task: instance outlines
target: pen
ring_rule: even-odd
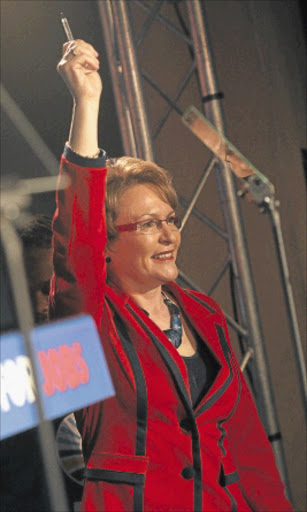
[[[66,35],[67,41],[73,41],[74,39],[73,35],[72,33],[67,19],[61,11],[61,20],[63,27],[64,30]]]

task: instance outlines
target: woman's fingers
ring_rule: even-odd
[[[78,39],[76,40],[75,40],[64,43],[62,50],[63,57],[67,51],[69,52],[73,49],[74,51],[77,47],[79,51],[79,52],[83,53],[84,52],[88,54],[94,55],[96,58],[100,55],[98,53],[92,45],[82,40]]]
[[[69,62],[72,58],[76,61],[80,61],[80,59],[84,60],[84,58],[88,58],[88,65],[95,63],[95,68],[98,69],[99,67],[98,53],[89,45],[81,44],[77,44],[74,40],[67,45],[61,61]]]
[[[72,95],[75,99],[88,98],[92,100],[94,97],[99,99],[102,87],[101,79],[98,73],[99,67],[98,53],[92,45],[81,40],[67,41],[63,46],[63,56],[57,67],[58,71],[70,89]]]
[[[57,67],[58,71],[62,74],[66,74],[69,69],[79,69],[82,65],[85,69],[98,71],[99,67],[98,52],[89,44],[81,40],[77,40],[63,44],[63,54],[62,58]]]
[[[65,54],[59,63],[58,68],[64,68],[64,67],[73,69],[76,68],[80,68],[80,65],[86,68],[89,68],[93,70],[98,70],[100,65],[99,60],[92,56],[84,53],[80,54],[75,53],[71,53],[67,55]]]

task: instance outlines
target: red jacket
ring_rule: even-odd
[[[84,312],[92,314],[95,319],[116,392],[116,396],[86,408],[76,415],[81,430],[86,466],[86,478],[81,511],[170,512],[200,512],[291,511],[291,506],[284,496],[284,490],[275,463],[273,454],[230,344],[225,319],[218,305],[210,298],[202,294],[183,290],[172,281],[166,288],[174,296],[199,336],[204,340],[221,367],[217,377],[209,391],[196,408],[192,408],[186,367],[182,358],[164,334],[128,296],[106,284],[106,269],[104,250],[107,239],[104,210],[106,169],[96,167],[103,166],[102,159],[88,161],[79,159],[66,148],[66,158],[62,157],[62,172],[67,172],[71,180],[69,188],[58,192],[54,226],[54,255],[55,275],[52,285],[51,313],[56,317]]]

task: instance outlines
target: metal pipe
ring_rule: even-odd
[[[137,156],[136,143],[131,124],[131,120],[129,108],[126,100],[125,89],[123,85],[122,68],[116,48],[114,29],[114,22],[111,3],[111,0],[99,0],[98,5],[99,13],[102,25],[105,42],[112,81],[116,107],[121,130],[122,142],[123,142],[124,154],[132,156]]]
[[[157,20],[174,34],[182,40],[184,40],[189,46],[191,43],[191,39],[187,36],[181,31],[173,25],[163,16],[159,14],[157,14],[156,18]],[[143,1],[145,0],[134,0],[135,4],[136,4],[145,11],[147,12],[151,12],[151,8]]]
[[[164,0],[156,0],[155,4],[153,8],[150,12],[148,17],[142,28],[142,30],[138,37],[137,41],[136,42],[136,48],[138,48],[143,41],[149,30],[149,29],[155,20],[163,4]]]
[[[240,365],[240,369],[243,373],[249,361],[253,356],[253,349],[254,348],[250,347],[245,354]]]
[[[136,143],[136,149],[138,157],[146,160],[153,161],[154,159],[151,137],[142,90],[140,79],[140,74],[131,29],[130,23],[127,10],[127,3],[123,0],[118,0],[112,3],[114,21],[118,44],[119,53],[122,65],[123,77],[127,94],[127,100],[131,118],[133,131]]]
[[[16,314],[19,328],[25,344],[26,353],[31,362],[36,393],[36,405],[39,423],[38,424],[38,429],[40,445],[50,500],[51,510],[69,512],[63,480],[56,456],[56,448],[53,428],[51,422],[45,418],[43,401],[40,389],[38,369],[31,334],[33,327],[33,317],[31,304],[28,289],[22,254],[22,245],[14,227],[10,221],[3,215],[1,215],[1,238],[12,288],[12,292],[16,308]]]
[[[221,228],[213,221],[205,215],[195,208],[194,208],[192,212],[195,217],[206,224],[211,229],[224,240],[228,242],[228,235],[226,231]],[[182,197],[183,196],[178,195],[179,202],[184,208],[188,207],[188,201]]]
[[[270,200],[267,209],[270,215],[270,218],[272,225],[281,276],[284,292],[288,316],[294,347],[294,352],[298,369],[298,376],[303,403],[304,411],[306,412],[307,395],[306,386],[306,372],[304,356],[296,311],[290,277],[282,231],[279,211],[277,209],[275,200]]]
[[[198,185],[188,206],[182,221],[181,231],[182,231],[193,209],[202,190],[206,182],[209,177],[212,170],[216,162],[215,156],[214,158],[213,156],[210,160],[203,173],[203,175]]]
[[[220,170],[217,174],[217,182],[225,221],[229,235],[229,246],[233,264],[233,269],[236,281],[236,292],[244,325],[247,325],[251,343],[254,350],[254,363],[251,368],[257,389],[257,402],[259,413],[269,436],[278,436],[280,431],[277,416],[272,386],[268,368],[268,363],[258,309],[255,288],[253,283],[243,226],[234,184],[234,180],[227,166],[220,164]],[[187,3],[187,7],[198,70],[202,97],[219,93],[214,65],[203,3],[198,0]],[[221,134],[225,134],[225,129],[222,108],[218,99],[205,103],[206,115],[216,127]],[[276,459],[288,496],[290,496],[290,491],[283,449],[281,439],[274,441],[273,447]]]
[[[166,102],[168,102],[177,113],[181,116],[183,115],[183,111],[175,101],[167,94],[165,90],[160,87],[147,73],[143,71],[142,74],[143,78],[164,98]]]
[[[248,331],[234,320],[233,319],[227,312],[223,311],[223,313],[226,319],[228,324],[238,333],[242,336],[247,337],[248,333]],[[189,278],[186,275],[183,271],[179,270],[179,277],[182,281],[188,285],[190,289],[197,291],[198,291],[205,294],[205,292]]]
[[[214,290],[219,282],[222,278],[226,271],[228,269],[231,262],[231,258],[229,254],[228,254],[225,260],[222,265],[218,274],[214,281],[208,290],[207,293],[208,296],[211,296]]]
[[[184,89],[187,85],[191,77],[195,70],[195,64],[193,61],[192,63],[182,82],[176,91],[174,97],[174,101],[176,102],[179,98]],[[172,107],[169,103],[166,109],[165,108],[165,112],[162,116],[160,121],[158,125],[154,131],[153,138],[155,140],[167,119],[172,110]]]
[[[1,105],[6,114],[27,143],[33,152],[41,162],[46,173],[57,176],[58,172],[58,162],[54,155],[22,111],[6,89],[2,82],[0,85],[0,95]]]

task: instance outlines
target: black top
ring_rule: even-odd
[[[193,407],[195,408],[211,387],[218,374],[221,367],[220,363],[215,358],[211,353],[206,344],[193,329],[195,339],[197,340],[197,348],[196,353],[192,356],[183,356],[183,359],[186,365],[188,373],[191,397]],[[163,331],[175,347],[176,345],[169,335],[169,331],[173,331],[173,329],[169,329]],[[148,312],[143,309],[144,313],[148,316],[150,316]]]
[[[220,368],[220,365],[211,353],[204,342],[197,335],[197,351],[193,356],[187,357],[182,357],[185,363],[188,371],[189,380],[191,396],[193,407],[195,407],[206,394],[216,378]]]

